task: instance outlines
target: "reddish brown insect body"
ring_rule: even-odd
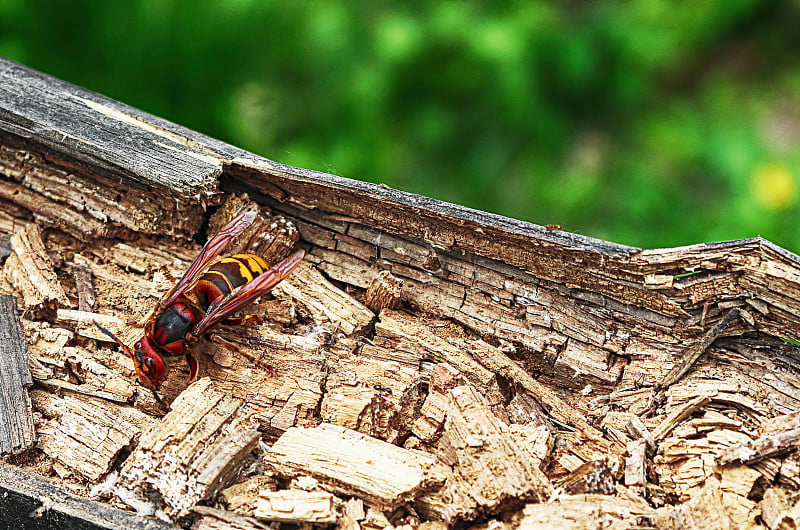
[[[229,223],[209,240],[181,279],[161,301],[145,321],[143,338],[135,343],[133,352],[117,337],[97,323],[98,328],[115,340],[133,361],[140,382],[156,390],[167,376],[169,370],[164,358],[184,355],[190,367],[190,382],[197,377],[197,363],[191,352],[191,345],[218,324],[237,324],[246,320],[238,314],[243,308],[270,290],[291,273],[303,258],[304,251],[296,252],[271,268],[262,258],[253,254],[240,254],[212,263],[238,235],[250,225],[255,217],[255,212],[245,212]],[[186,296],[190,291],[194,297]]]

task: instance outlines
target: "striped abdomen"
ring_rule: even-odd
[[[214,264],[201,276],[193,290],[205,311],[214,303],[218,303],[226,297],[233,291],[251,281],[260,274],[269,269],[269,264],[262,258],[253,254],[239,254],[225,258]]]

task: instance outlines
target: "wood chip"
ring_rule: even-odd
[[[627,499],[606,495],[588,494],[586,495],[561,495],[546,503],[528,504],[514,518],[515,528],[527,530],[593,530],[599,528],[636,528],[641,520],[647,520],[656,513],[644,499]]]
[[[374,277],[367,290],[364,296],[364,302],[371,310],[378,314],[384,308],[395,309],[399,307],[402,296],[403,280],[395,277],[388,271],[385,270],[380,272]]]
[[[711,402],[711,398],[707,396],[699,396],[690,401],[683,406],[674,408],[653,431],[653,439],[657,442],[663,439],[680,423],[696,411],[707,405]]]
[[[322,424],[315,428],[292,428],[282,435],[264,456],[264,463],[281,476],[292,477],[300,475],[309,475],[334,492],[362,497],[369,504],[391,510],[405,503],[413,500],[428,489],[440,486],[448,475],[448,469],[437,461],[434,456],[421,452],[404,449],[375,439],[352,430],[328,424]]]
[[[271,530],[272,527],[254,518],[247,517],[219,509],[206,506],[199,505],[194,507],[192,511],[200,515],[200,518],[192,525],[192,530]]]
[[[126,413],[121,406],[104,400],[74,393],[64,398],[59,398],[52,394],[36,389],[32,394],[32,400],[36,409],[48,418],[38,426],[39,446],[47,454],[73,471],[88,479],[97,481],[110,470],[120,452],[127,448],[141,432],[141,428],[124,417],[127,415],[137,415],[143,424],[148,422],[139,411],[134,409]]]
[[[625,467],[624,484],[627,486],[644,486],[646,483],[646,458],[647,444],[645,438],[631,441],[627,444],[627,455],[625,459]]]
[[[93,310],[96,301],[91,270],[89,261],[84,257],[79,254],[74,255],[72,268],[78,296],[78,310],[88,312]]]

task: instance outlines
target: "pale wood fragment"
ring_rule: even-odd
[[[648,451],[655,452],[656,448],[656,443],[651,433],[647,427],[638,416],[632,413],[625,427],[628,434],[635,440],[644,440],[646,444]]]
[[[624,484],[627,486],[644,486],[646,483],[646,458],[647,444],[644,438],[631,441],[627,444],[627,455],[625,459],[625,467]]]
[[[772,419],[767,433],[756,439],[732,448],[720,456],[718,463],[724,465],[734,462],[745,463],[750,463],[781,454],[800,445],[800,413],[794,413]]]
[[[28,364],[28,351],[17,311],[17,301],[13,295],[0,295],[0,387],[3,397],[0,401],[0,455],[23,452],[35,443],[35,432],[30,397],[28,391],[33,382]]]
[[[667,490],[679,496],[680,500],[684,502],[694,497],[710,476],[716,476],[718,456],[733,447],[750,439],[745,433],[723,429],[709,432],[704,438],[686,439],[676,437],[666,438],[659,443],[659,452],[654,458],[654,469],[659,478],[659,483]],[[741,478],[731,475],[732,484],[739,482]],[[754,480],[758,475],[748,475],[746,480]]]
[[[719,481],[711,475],[706,481],[705,486],[684,503],[677,506],[669,506],[658,509],[654,518],[657,528],[662,528],[666,530],[716,528],[721,529],[741,529],[758,528],[755,518],[758,514],[757,505],[752,501],[734,494],[726,494],[722,489]]]
[[[333,494],[323,491],[308,491],[289,489],[264,493],[260,495],[253,510],[253,516],[263,520],[290,523],[310,523],[323,524],[336,522],[338,517]]]
[[[699,341],[685,352],[677,363],[656,385],[655,390],[659,390],[667,387],[677,382],[685,375],[689,372],[700,357],[706,350],[740,315],[740,310],[734,308],[727,311],[723,318],[701,337]]]
[[[398,420],[403,407],[402,400],[419,376],[418,369],[392,361],[379,360],[366,355],[353,356],[348,353],[331,365],[326,381],[325,392],[319,411],[323,421],[356,430],[393,443],[400,436],[404,435]]]
[[[34,224],[26,224],[13,234],[10,241],[13,252],[7,259],[5,265],[6,274],[15,288],[23,297],[25,311],[38,311],[44,309],[52,310],[61,307],[66,307],[70,305],[68,298],[54,271],[52,262],[47,254],[38,226]]]
[[[93,323],[96,322],[115,333],[121,333],[125,325],[121,319],[113,315],[100,314],[89,311],[70,309],[57,309],[55,322],[70,325],[77,329],[77,333],[81,336],[94,339],[100,341],[113,343],[112,339],[98,329]]]
[[[159,505],[150,506],[150,510],[163,509],[168,516],[175,518],[185,515],[199,502],[210,497],[236,476],[246,457],[258,442],[259,434],[241,413],[242,401],[224,395],[216,390],[210,379],[204,377],[188,387],[171,405],[171,411],[151,430],[143,434],[137,447],[123,464],[114,493],[123,501],[139,508],[151,502],[153,490],[159,494]]]
[[[619,462],[615,462],[605,458],[583,463],[564,477],[560,478],[557,482],[558,486],[563,487],[566,492],[572,494],[581,494],[592,493],[608,495],[613,494],[615,490],[614,468],[619,466]]]
[[[403,280],[395,277],[387,269],[378,273],[373,279],[366,291],[364,297],[365,304],[373,311],[378,314],[384,308],[395,309],[399,307],[402,296]]]
[[[337,519],[339,514],[338,506],[341,502],[328,492],[315,489],[308,491],[293,488],[278,490],[275,477],[264,475],[259,475],[221,491],[230,510],[241,515],[258,518],[264,520],[292,523],[334,523]]]
[[[348,429],[328,424],[322,424],[315,428],[293,428],[284,433],[264,456],[265,464],[282,476],[292,477],[304,474],[309,475],[334,492],[362,497],[369,504],[391,509],[413,500],[430,488],[435,488],[441,485],[448,475],[448,470],[431,455],[400,448]]]
[[[779,466],[779,472],[777,476],[778,484],[792,490],[800,490],[800,453],[796,452],[783,458]]]
[[[800,503],[794,494],[793,498],[788,494],[786,490],[776,487],[770,487],[764,492],[763,499],[758,503],[761,510],[761,517],[769,530],[788,530],[796,528],[800,522]]]
[[[477,385],[489,390],[489,397],[496,386],[495,373],[521,385],[537,401],[543,405],[554,418],[578,428],[584,438],[583,443],[589,450],[604,454],[610,452],[621,454],[624,449],[604,439],[601,433],[587,423],[585,418],[544,385],[535,379],[520,366],[511,360],[497,348],[479,340],[467,341],[448,341],[437,336],[420,320],[403,312],[385,309],[381,312],[380,319],[375,326],[377,336],[375,340],[376,344],[396,351],[416,353],[417,362],[425,358],[449,363]]]
[[[204,341],[199,344],[196,351],[200,367],[200,376],[209,375],[219,390],[244,401],[244,406],[253,419],[259,422],[261,428],[274,439],[292,426],[313,426],[319,424],[318,411],[323,394],[322,385],[329,369],[327,360],[323,353],[324,345],[324,335],[314,332],[306,335],[292,335],[276,331],[267,325],[246,328],[239,327],[219,330],[220,334],[237,348],[237,352],[231,352],[228,348]],[[163,385],[165,395],[172,396],[183,390],[186,384],[185,374],[177,373]]]
[[[369,309],[349,295],[329,282],[313,267],[306,263],[301,263],[293,272],[291,276],[273,289],[274,295],[280,298],[290,298],[300,305],[315,322],[319,323],[329,321],[339,328],[346,336],[362,331],[373,322],[375,316]]]
[[[643,498],[621,498],[607,495],[587,494],[584,495],[560,495],[545,503],[527,504],[514,518],[514,527],[523,530],[593,530],[599,528],[624,529],[637,527],[641,521],[647,521],[656,513]]]
[[[255,518],[247,517],[234,513],[207,506],[198,505],[191,510],[201,516],[191,528],[194,530],[269,530],[272,528],[267,524],[261,522]]]
[[[271,475],[256,475],[243,482],[232,485],[222,490],[220,493],[230,511],[245,515],[249,515],[256,498],[263,492],[269,492],[278,490],[277,478]]]

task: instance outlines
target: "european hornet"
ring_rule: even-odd
[[[257,320],[256,316],[239,314],[246,306],[269,291],[290,274],[302,260],[305,251],[297,251],[271,268],[262,257],[252,254],[240,254],[214,261],[256,218],[256,211],[248,211],[237,216],[208,241],[188,269],[177,283],[138,324],[144,331],[143,337],[135,343],[133,351],[116,336],[96,322],[98,328],[116,342],[132,360],[139,380],[144,385],[156,391],[167,376],[169,369],[164,358],[184,355],[190,369],[190,383],[197,378],[198,364],[192,353],[192,346],[207,332],[209,339],[231,347],[225,340],[210,331],[218,324],[235,325]]]

